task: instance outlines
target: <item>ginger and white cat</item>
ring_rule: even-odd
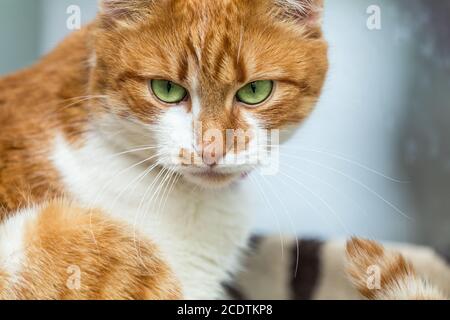
[[[212,299],[222,297],[221,283],[239,267],[239,253],[246,245],[251,223],[251,211],[246,205],[246,175],[259,164],[240,161],[272,146],[260,143],[254,138],[262,130],[281,130],[282,139],[294,130],[311,111],[320,94],[327,70],[327,45],[320,28],[321,0],[228,0],[218,1],[196,0],[102,0],[100,13],[94,22],[70,36],[52,52],[30,68],[0,80],[0,257],[0,299]],[[244,143],[238,143],[239,137],[229,139],[229,130],[255,133],[245,136]],[[210,130],[223,135],[223,148],[213,148],[217,141],[207,134]]]
[[[249,136],[240,150],[234,149],[235,141],[226,142],[223,150],[212,150],[206,132],[211,129],[225,133],[228,129],[252,131],[287,128],[297,125],[309,114],[320,93],[327,69],[327,46],[321,34],[319,22],[320,1],[269,1],[141,0],[132,1],[102,0],[100,13],[93,23],[69,37],[57,48],[33,67],[2,79],[0,83],[0,200],[3,222],[0,231],[0,285],[2,298],[41,298],[46,299],[75,298],[163,298],[210,299],[221,297],[221,283],[237,268],[240,249],[245,247],[251,225],[251,210],[246,207],[245,175],[257,165],[227,160],[236,157],[247,157],[262,148]],[[81,279],[76,290],[67,287],[70,270],[79,270]]]

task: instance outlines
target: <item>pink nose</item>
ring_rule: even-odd
[[[219,146],[218,145],[213,143],[209,143],[201,148],[200,153],[201,151],[201,156],[203,163],[211,167],[213,167],[219,164],[226,154],[224,149]]]

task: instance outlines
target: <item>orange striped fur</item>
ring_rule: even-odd
[[[55,200],[33,210],[36,215],[27,219],[21,236],[23,240],[23,252],[14,252],[10,257],[1,257],[4,264],[6,259],[15,260],[14,254],[23,255],[17,274],[10,274],[0,269],[0,299],[87,299],[91,300],[108,299],[178,299],[182,297],[179,286],[176,279],[162,259],[158,250],[151,242],[138,235],[134,236],[134,232],[130,227],[109,218],[100,211],[79,207],[69,201]]]

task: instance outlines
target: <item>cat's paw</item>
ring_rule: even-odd
[[[422,300],[447,299],[435,286],[424,280],[417,274],[412,264],[404,258],[404,256],[397,252],[385,249],[382,245],[372,241],[353,238],[347,244],[347,273],[355,286],[362,295],[368,299],[389,300]]]

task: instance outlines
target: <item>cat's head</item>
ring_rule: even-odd
[[[187,180],[206,187],[220,187],[230,184],[259,165],[259,154],[276,143],[277,129],[282,140],[309,115],[320,94],[328,67],[326,43],[322,36],[320,21],[323,0],[103,0],[101,13],[98,17],[94,40],[95,60],[91,78],[91,91],[106,97],[102,104],[101,116],[104,126],[114,127],[114,141],[130,149],[148,146],[147,154],[141,155],[151,157],[163,167],[177,171]],[[264,136],[270,139],[257,138]]]

